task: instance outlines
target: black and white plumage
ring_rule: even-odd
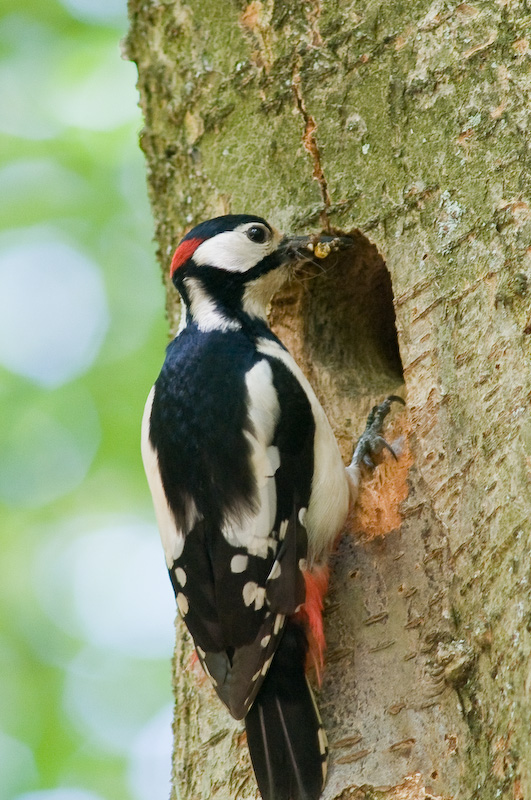
[[[301,610],[305,603],[308,576],[325,563],[332,544],[347,516],[350,492],[356,487],[358,464],[351,464],[349,481],[332,430],[313,391],[297,364],[268,326],[265,307],[310,239],[287,240],[258,216],[230,215],[201,223],[182,240],[172,260],[172,278],[184,301],[181,327],[168,348],[165,363],[147,401],[142,429],[142,453],[178,608],[192,636],[200,662],[222,701],[236,719],[246,718],[248,740],[258,784],[264,800],[315,800],[321,793],[326,773],[327,742],[305,675],[308,632]]]

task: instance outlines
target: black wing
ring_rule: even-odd
[[[197,473],[201,486],[211,487],[214,508],[221,504],[214,477],[222,472],[223,450],[233,446],[227,462],[231,465],[238,454],[246,463],[236,463],[236,475],[254,473],[254,487],[250,496],[243,480],[239,499],[215,519],[205,499],[187,490],[196,516],[190,530],[178,532],[182,537],[182,551],[169,566],[178,605],[194,640],[199,658],[221,699],[237,719],[245,716],[262,684],[283,631],[285,618],[304,602],[305,590],[302,573],[308,545],[302,517],[309,501],[313,471],[314,424],[309,402],[299,382],[284,364],[274,358],[264,357],[250,361],[243,385],[237,386],[238,374],[234,371],[232,388],[223,407],[211,408],[206,415],[217,427],[229,431],[226,447],[208,451],[207,435],[199,443],[201,451],[189,468]],[[164,463],[172,462],[167,437],[158,435],[157,449]],[[230,398],[247,398],[244,420]],[[176,486],[168,487],[164,474],[161,479],[171,508]],[[223,418],[216,421],[213,414]]]

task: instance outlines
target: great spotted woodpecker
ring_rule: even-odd
[[[312,257],[311,237],[285,238],[260,217],[231,214],[204,222],[189,232],[177,247],[171,263],[171,277],[185,304],[179,332],[167,349],[166,361],[146,403],[142,429],[142,454],[178,608],[193,638],[198,658],[221,700],[236,719],[244,718],[254,771],[263,800],[315,800],[322,793],[327,767],[327,739],[304,671],[310,645],[314,645],[314,659],[319,662],[323,651],[322,599],[327,587],[327,560],[331,547],[347,516],[350,496],[357,491],[360,461],[370,462],[370,451],[387,446],[379,434],[390,400],[383,404],[355,452],[351,465],[345,469],[329,421],[302,371],[268,325],[266,306],[296,260]],[[325,255],[330,244],[321,238],[319,244]]]

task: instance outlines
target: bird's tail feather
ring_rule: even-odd
[[[293,620],[289,620],[271,665],[255,701],[246,718],[246,728],[250,753],[257,781],[263,800],[316,800],[320,797],[325,780],[328,752],[326,738],[315,702],[304,672],[307,648],[306,636],[302,626]]]

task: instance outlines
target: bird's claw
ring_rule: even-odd
[[[376,466],[373,460],[373,456],[376,456],[385,449],[389,451],[395,460],[397,460],[397,454],[393,448],[385,439],[381,434],[383,429],[384,420],[389,413],[393,402],[398,402],[405,406],[405,401],[400,397],[396,395],[390,395],[383,402],[373,407],[368,416],[365,430],[359,439],[354,450],[352,461],[352,466],[360,466],[363,462],[369,469],[373,470]]]

